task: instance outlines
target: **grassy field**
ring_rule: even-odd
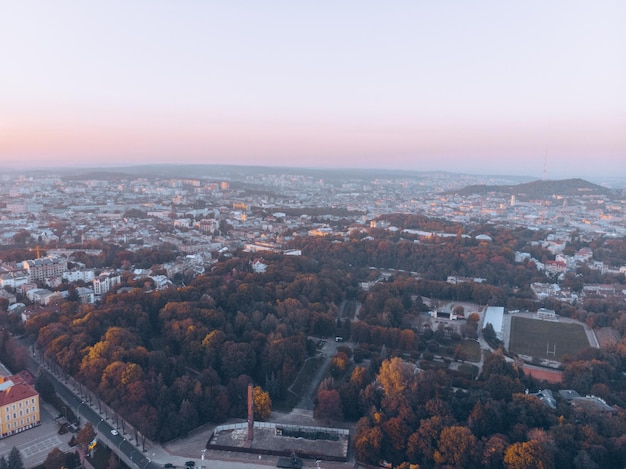
[[[464,340],[459,342],[466,354],[466,361],[476,363],[480,362],[481,356],[481,351],[480,344],[473,340]]]
[[[291,387],[292,392],[301,397],[302,397],[308,388],[312,379],[319,368],[324,361],[323,357],[315,357],[307,360],[303,366]]]
[[[574,356],[580,350],[590,345],[582,325],[577,324],[538,320],[513,316],[511,322],[510,352],[545,359],[560,361],[564,355]]]
[[[467,339],[456,342],[457,341],[450,341],[444,344],[436,353],[436,354],[453,358],[453,352],[458,345],[460,345],[465,353],[465,361],[476,363],[480,362],[481,356],[481,351],[480,344],[474,340]]]
[[[287,394],[286,399],[282,401],[273,402],[273,409],[282,412],[290,412],[296,404],[297,405],[303,395],[307,390],[318,369],[325,360],[321,357],[316,357],[306,360],[303,366]]]

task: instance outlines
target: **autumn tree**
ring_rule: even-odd
[[[553,457],[537,440],[532,440],[525,442],[518,442],[513,444],[506,450],[504,461],[506,469],[554,469]]]
[[[343,414],[342,409],[340,393],[335,389],[320,389],[317,394],[316,400],[315,415],[317,419],[324,420],[330,423],[331,420],[340,420]]]
[[[383,389],[384,396],[382,406],[389,411],[397,410],[401,407],[410,407],[409,402],[409,395],[416,382],[414,373],[411,365],[405,362],[400,357],[394,357],[381,363],[380,369],[377,377],[377,381]]]
[[[367,417],[363,417],[357,424],[354,445],[357,460],[367,463],[373,464],[377,464],[381,457],[381,448],[383,437],[383,433],[379,426],[373,425]]]
[[[361,390],[365,389],[371,381],[371,376],[367,368],[360,366],[356,366],[353,370],[349,381],[341,385],[338,390],[340,395],[344,418],[356,421],[362,416],[359,397]]]
[[[96,436],[93,426],[89,421],[83,427],[76,435],[76,441],[80,446],[82,451],[83,459],[85,454],[86,449]]]
[[[411,462],[419,463],[426,467],[430,467],[434,461],[435,454],[442,430],[454,422],[448,417],[435,416],[420,421],[419,428],[409,437],[407,445],[407,456]]]
[[[65,466],[66,458],[66,454],[57,448],[53,448],[48,454],[45,461],[44,460],[44,465],[46,469],[59,469]]]
[[[341,376],[345,372],[349,363],[349,356],[344,352],[340,351],[331,359],[331,371],[334,377]]]
[[[437,451],[435,451],[434,458],[438,464],[450,465],[455,467],[466,468],[470,466],[470,461],[474,460],[474,453],[476,449],[476,438],[468,427],[460,426],[451,426],[443,429],[440,436]]]
[[[398,416],[387,419],[382,425],[382,428],[384,436],[383,441],[383,453],[386,459],[396,462],[399,462],[406,459],[406,450],[407,442],[411,434],[411,428],[404,419]]]
[[[478,322],[468,320],[460,326],[460,332],[462,337],[467,338],[474,339],[478,338]],[[472,313],[475,314],[477,313]]]
[[[505,453],[509,445],[508,439],[503,434],[495,434],[484,442],[481,460],[480,461],[482,466],[486,469],[499,469],[503,467]]]
[[[269,393],[265,391],[259,386],[255,386],[253,390],[253,407],[254,415],[255,419],[262,420],[267,420],[270,415],[272,406],[272,402]]]
[[[475,405],[470,414],[468,420],[469,426],[473,433],[475,435],[479,438],[486,437],[503,430],[505,418],[504,412],[500,403],[490,399],[483,403],[480,399]]]
[[[118,469],[122,467],[121,463],[118,458],[115,452],[111,451],[108,462],[106,468],[107,469]]]

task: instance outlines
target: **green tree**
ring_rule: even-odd
[[[8,469],[24,469],[24,465],[21,453],[16,447],[12,447],[9,454],[8,461]]]
[[[55,389],[53,384],[46,372],[42,372],[35,380],[35,388],[36,390],[44,400],[49,401],[55,394]]]

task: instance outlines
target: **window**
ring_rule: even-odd
[[[16,419],[17,417],[16,413],[14,411],[13,415],[13,419]]]
[[[17,422],[14,422],[13,424],[13,428],[17,428]]]
[[[20,416],[23,416],[23,412],[21,409],[19,412]]]
[[[19,402],[18,406],[19,404],[19,408],[22,408],[22,402]]]
[[[36,403],[35,402],[35,398],[32,398],[31,401],[32,404]]]
[[[16,409],[16,405],[14,403],[12,406],[13,411],[14,410]]]
[[[32,412],[35,413],[36,412],[35,407],[34,405],[32,408]]]
[[[30,410],[29,408],[26,408],[26,414],[29,414]]]
[[[28,422],[26,423],[30,423],[30,417],[27,417],[26,421]]]

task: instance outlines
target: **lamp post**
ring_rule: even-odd
[[[81,403],[77,405],[77,414],[76,412],[77,420],[77,426],[81,425],[80,424],[80,407],[86,402],[82,401],[81,402]]]
[[[99,432],[99,425],[104,422],[104,419],[101,418],[96,427],[96,431]]]

